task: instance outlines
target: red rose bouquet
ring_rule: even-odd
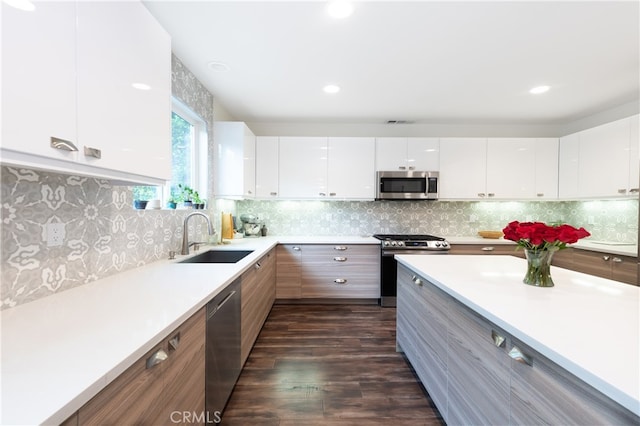
[[[555,251],[566,248],[566,244],[576,243],[579,239],[592,235],[582,227],[578,229],[568,224],[554,225],[550,225],[540,222],[523,222],[513,221],[506,226],[503,230],[504,238],[516,242],[519,246],[529,250],[540,251],[544,250],[549,251]]]

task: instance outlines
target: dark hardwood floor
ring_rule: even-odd
[[[353,425],[361,426],[387,424],[401,425],[444,425],[441,417],[404,358],[395,349],[395,308],[383,308],[372,305],[274,305],[244,368],[222,417],[222,425],[306,425]]]

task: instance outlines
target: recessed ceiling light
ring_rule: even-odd
[[[151,88],[150,86],[144,83],[132,83],[132,87],[139,90],[150,90]]]
[[[35,10],[35,5],[29,0],[3,0],[4,3],[10,6],[20,10],[27,11],[31,11]]]
[[[548,86],[544,85],[542,86],[538,86],[531,89],[530,90],[529,92],[532,94],[541,94],[546,92],[551,88]]]
[[[330,16],[336,19],[343,19],[349,16],[353,13],[354,7],[350,1],[342,0],[334,0],[330,1],[327,7],[327,10]]]
[[[231,68],[226,64],[222,62],[214,61],[210,61],[207,65],[209,69],[215,72],[228,72]]]
[[[332,94],[338,93],[340,91],[340,87],[336,85],[330,84],[325,86],[324,86],[323,90],[325,93]]]

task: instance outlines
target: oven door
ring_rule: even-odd
[[[382,250],[381,265],[381,293],[380,305],[383,307],[395,307],[397,298],[397,262],[394,256],[407,254],[414,255],[437,255],[448,254],[448,250],[436,251],[438,250],[421,250],[411,249],[407,250],[398,249],[394,250]]]

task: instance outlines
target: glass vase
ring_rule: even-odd
[[[543,287],[553,287],[554,283],[552,279],[550,271],[551,261],[555,250],[533,250],[525,249],[525,254],[527,261],[527,271],[522,283],[534,286]]]

